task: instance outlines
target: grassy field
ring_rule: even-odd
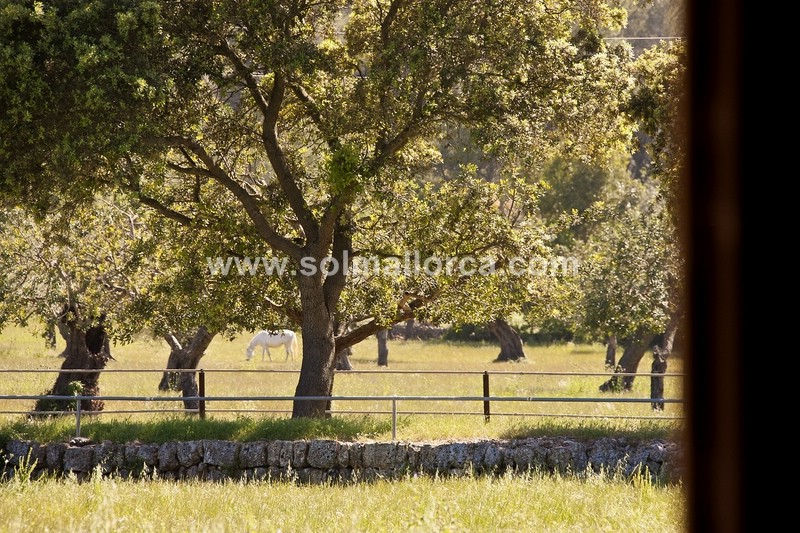
[[[345,486],[300,486],[289,483],[216,483],[153,481],[143,482],[95,478],[89,481],[43,479],[31,482],[23,474],[0,486],[0,531],[367,531],[684,531],[684,498],[681,485],[653,485],[644,480],[584,474],[562,477],[534,473],[493,478],[432,479],[423,477]],[[157,399],[146,403],[107,402],[108,413],[84,421],[82,433],[95,439],[156,441],[206,438],[243,440],[323,437],[355,440],[391,438],[388,415],[341,415],[322,421],[292,421],[285,414],[220,412],[216,409],[289,409],[289,404],[213,402],[207,421],[179,414],[116,414],[109,412],[130,409],[173,409],[178,405]],[[679,429],[678,422],[657,420],[647,404],[496,404],[494,413],[509,412],[591,414],[599,418],[494,416],[487,425],[481,416],[437,415],[403,415],[398,436],[403,440],[578,434],[588,436],[628,434],[635,437],[668,436]],[[528,363],[492,364],[497,349],[493,346],[393,341],[390,345],[390,369],[418,370],[603,371],[603,349],[598,346],[527,347]],[[297,374],[217,373],[213,369],[299,369],[299,360],[285,362],[276,354],[275,362],[245,361],[244,351],[249,335],[231,341],[215,339],[201,365],[207,370],[207,395],[292,395]],[[431,375],[405,376],[382,372],[336,375],[335,395],[482,395],[481,376]],[[602,377],[491,376],[491,395],[596,396]],[[45,350],[43,340],[22,329],[10,328],[0,333],[0,369],[58,369],[57,350]],[[0,416],[0,439],[18,437],[61,442],[74,433],[74,419],[29,422],[22,414]],[[142,337],[131,345],[115,347],[110,369],[158,369],[164,365],[168,351],[164,343]],[[155,395],[160,373],[105,373],[100,381],[103,395]],[[0,394],[40,394],[53,384],[53,373],[0,373]],[[438,403],[429,406],[405,401],[400,410],[481,411],[481,404]],[[357,369],[375,369],[376,344],[371,340],[356,347],[352,362]],[[387,404],[335,402],[335,410],[385,411]],[[0,401],[0,411],[25,411],[33,402]],[[639,379],[630,397],[647,397],[649,380]],[[680,381],[667,379],[667,396],[681,396]],[[665,416],[681,416],[680,406],[668,405]],[[642,416],[644,420],[618,418],[614,416]],[[680,371],[680,359],[670,369]]]
[[[491,478],[432,479],[423,477],[345,486],[302,486],[286,483],[216,483],[151,481],[143,482],[95,479],[81,484],[75,481],[18,481],[0,484],[0,531],[298,531],[323,531],[327,532],[378,531],[428,532],[441,531],[684,531],[681,487],[657,487],[639,479],[630,482],[595,476],[565,478],[532,474]]]
[[[664,414],[653,413],[648,403],[531,403],[493,402],[491,423],[485,424],[481,415],[456,415],[452,412],[482,413],[482,402],[430,402],[398,401],[399,419],[398,437],[404,440],[427,440],[488,437],[508,438],[544,434],[578,434],[582,435],[629,434],[635,436],[669,436],[680,429],[680,422],[658,418],[682,416],[681,405],[668,403]],[[390,341],[389,370],[538,371],[603,372],[603,346],[568,345],[526,348],[527,363],[492,363],[498,349],[491,345]],[[246,361],[244,353],[250,335],[244,335],[232,340],[215,339],[201,363],[206,372],[206,395],[211,396],[292,396],[298,374],[225,372],[218,370],[299,370],[300,358],[286,362],[283,354],[273,349],[273,361]],[[153,396],[152,402],[107,401],[106,414],[84,422],[84,434],[90,435],[95,423],[101,432],[123,421],[139,425],[140,433],[147,427],[179,427],[184,415],[113,413],[128,410],[175,410],[181,404],[160,400],[157,389],[160,373],[106,373],[100,378],[102,395]],[[482,375],[402,375],[379,371],[367,374],[337,373],[334,395],[403,395],[482,396]],[[289,416],[284,413],[266,413],[257,411],[291,409],[291,402],[217,402],[208,402],[209,421],[218,422],[211,431],[223,438],[228,427],[232,438],[259,439],[275,427],[274,418]],[[508,375],[491,375],[491,396],[597,397],[602,377]],[[57,355],[61,349],[47,350],[42,339],[25,330],[9,327],[0,333],[0,369],[58,369],[62,361]],[[337,402],[332,406],[335,410],[361,413],[336,417],[347,419],[331,426],[334,435],[342,438],[388,439],[391,435],[390,402]],[[169,350],[163,341],[142,336],[132,344],[111,348],[116,360],[110,362],[108,369],[161,369]],[[0,375],[0,394],[41,394],[53,384],[54,373],[4,373]],[[376,370],[376,342],[372,339],[356,346],[351,360],[356,370]],[[646,398],[649,393],[649,378],[638,378],[632,393],[606,395],[611,398]],[[32,408],[33,401],[0,401],[0,411],[24,411]],[[680,378],[666,378],[666,397],[681,397]],[[24,429],[23,416],[4,415],[5,423]],[[409,415],[403,411],[438,411],[443,415]],[[538,414],[547,416],[504,416],[504,412]],[[681,359],[672,361],[670,371],[681,371]],[[66,420],[62,431],[68,435],[73,422]],[[311,434],[318,437],[322,427],[314,426]],[[642,362],[642,371],[650,369],[648,360]],[[578,418],[574,415],[591,415],[595,418]],[[618,417],[643,417],[638,420]]]

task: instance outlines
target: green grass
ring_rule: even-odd
[[[162,400],[157,388],[160,373],[105,373],[101,379],[101,395],[151,396],[155,399],[145,402],[107,402],[105,414],[83,420],[83,435],[120,441],[130,439],[170,440],[198,434],[206,438],[300,438],[326,436],[347,439],[389,439],[390,402],[334,402],[334,410],[372,412],[370,419],[361,414],[340,414],[326,424],[308,426],[306,422],[286,421],[287,414],[261,413],[252,410],[291,410],[291,402],[208,402],[209,418],[205,423],[176,414],[116,414],[111,411],[138,409],[175,410],[181,404]],[[682,429],[679,421],[658,420],[660,416],[682,416],[681,405],[668,404],[663,415],[652,413],[649,404],[595,403],[492,403],[492,422],[483,423],[481,402],[459,403],[402,401],[398,402],[399,418],[398,437],[403,440],[434,440],[450,438],[506,438],[542,435],[563,435],[593,437],[611,434],[642,438],[675,436]],[[527,363],[492,363],[498,349],[492,345],[411,341],[390,341],[390,370],[540,371],[603,372],[604,348],[598,345],[564,345],[544,347],[526,347]],[[206,371],[206,395],[292,396],[298,374],[213,372],[220,369],[299,369],[301,359],[285,362],[277,349],[273,361],[245,361],[244,351],[250,337],[247,333],[233,340],[215,339],[200,364]],[[379,372],[367,374],[337,373],[334,395],[403,395],[482,396],[482,376],[421,374],[413,376]],[[551,396],[555,397],[604,396],[596,390],[604,377],[492,375],[490,393],[494,396]],[[20,328],[8,328],[0,333],[0,369],[59,369],[58,350],[46,350],[42,339]],[[169,350],[163,341],[140,337],[133,344],[111,348],[116,360],[109,363],[108,369],[158,369],[164,366]],[[61,440],[73,431],[72,420],[26,423],[21,415],[0,415],[0,439],[4,435]],[[0,394],[41,394],[53,384],[55,373],[7,374],[0,374]],[[370,339],[356,346],[351,361],[356,369],[376,370],[376,340]],[[639,377],[632,392],[606,396],[647,398],[650,380]],[[0,411],[24,411],[32,408],[33,401],[0,401]],[[681,397],[681,379],[666,378],[666,397]],[[401,412],[414,410],[439,411],[443,415],[406,415]],[[681,359],[672,360],[670,371],[681,371]],[[509,413],[528,413],[548,416],[503,416]],[[594,419],[555,416],[560,415],[592,415]],[[642,371],[649,369],[649,357],[642,361]],[[477,415],[454,415],[458,411],[468,411]],[[249,413],[220,412],[250,409]],[[621,418],[629,416],[645,418],[641,420]]]
[[[44,479],[30,482],[23,469],[14,480],[0,484],[0,531],[412,531],[684,531],[684,496],[680,485],[652,485],[643,479],[587,474],[564,476],[539,474],[450,479],[424,477],[350,485],[303,486],[290,483],[227,483],[150,481],[93,478],[87,481]],[[398,434],[402,440],[438,440],[448,438],[516,438],[538,435],[665,437],[680,431],[679,423],[655,419],[647,404],[496,404],[490,424],[482,416],[430,415],[400,415]],[[205,438],[239,440],[313,438],[389,440],[389,415],[339,415],[327,420],[287,420],[286,415],[251,413],[246,416],[210,411],[206,421],[177,414],[104,414],[83,418],[82,434],[97,440],[157,442]],[[417,342],[390,342],[390,369],[603,371],[603,349],[599,346],[527,347],[527,363],[491,363],[497,352],[495,346]],[[367,375],[337,374],[335,395],[482,395],[481,376],[403,376],[381,372]],[[596,396],[601,377],[536,377],[491,376],[491,395]],[[298,377],[294,374],[207,373],[207,395],[292,395]],[[19,328],[0,331],[0,368],[58,369],[57,350],[45,350],[42,340]],[[0,417],[0,442],[10,438],[30,438],[41,442],[64,441],[74,433],[74,418],[29,421],[19,414]],[[249,335],[230,341],[215,339],[201,365],[206,369],[299,368],[300,361],[246,362],[243,354]],[[162,369],[169,351],[163,342],[140,338],[131,345],[113,348],[116,359],[108,368]],[[103,374],[101,394],[155,396],[160,374]],[[0,394],[40,394],[52,385],[54,374],[0,374]],[[375,369],[376,344],[372,339],[356,347],[352,362],[357,369]],[[481,406],[442,402],[432,406],[400,401],[399,410],[481,411]],[[106,409],[174,409],[178,405],[156,399],[143,405],[131,402],[108,402]],[[290,404],[273,405],[239,402],[211,402],[208,409],[289,409]],[[590,414],[601,418],[525,417],[498,416],[511,410],[520,412]],[[388,404],[336,402],[333,408],[386,412]],[[27,410],[34,402],[0,401],[0,410]],[[647,397],[649,382],[640,378],[630,397]],[[667,380],[667,396],[681,396],[680,380]],[[666,415],[681,416],[680,406],[668,405]],[[645,420],[618,419],[611,416],[644,416]],[[669,370],[680,371],[680,359]]]
[[[623,481],[596,475],[574,476],[567,478],[534,473],[526,475],[509,475],[499,478],[418,478],[351,485],[304,486],[287,483],[218,483],[151,481],[143,482],[95,478],[82,484],[74,480],[16,481],[0,484],[1,531],[324,531],[328,532],[377,531],[427,532],[434,531],[681,531],[685,529],[682,511],[683,494],[680,486],[658,486],[641,479]]]
[[[266,440],[334,439],[342,441],[353,441],[365,438],[374,438],[390,432],[391,425],[389,421],[366,417],[335,417],[327,419],[305,419],[301,420],[241,417],[235,419],[201,420],[186,417],[151,420],[118,419],[105,421],[97,420],[82,423],[82,436],[90,438],[97,443],[106,440],[118,442],[131,442],[135,441],[157,443],[206,439],[233,440],[242,442]],[[25,439],[40,442],[51,442],[68,441],[75,434],[75,422],[72,416],[48,420],[17,420],[0,426],[0,445],[12,439]]]

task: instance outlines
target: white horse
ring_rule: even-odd
[[[250,342],[246,351],[247,361],[252,360],[254,349],[259,345],[262,349],[262,360],[263,362],[265,353],[269,356],[269,360],[272,361],[271,354],[268,348],[275,348],[283,345],[286,351],[286,361],[291,356],[293,361],[294,352],[297,350],[297,338],[295,333],[290,330],[278,330],[274,331],[261,331],[256,334]]]

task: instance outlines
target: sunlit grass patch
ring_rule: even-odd
[[[578,372],[604,372],[605,349],[598,345],[527,346],[527,363],[492,363],[499,348],[490,344],[429,341],[390,341],[389,370],[463,370],[473,374],[396,374],[380,370],[376,365],[377,347],[374,338],[355,345],[352,361],[356,370],[376,370],[367,374],[337,372],[333,393],[337,396],[483,396],[483,371],[506,371],[511,373],[490,375],[491,396],[552,397],[646,398],[649,394],[649,378],[637,378],[633,392],[604,395],[597,390],[605,376],[531,376],[512,373],[521,371]],[[656,419],[660,417],[682,417],[682,406],[669,403],[663,413],[652,412],[649,403],[492,402],[490,423],[483,423],[483,402],[424,401],[398,401],[399,420],[398,437],[406,441],[548,435],[628,435],[634,437],[671,437],[680,430],[680,421]],[[165,400],[176,395],[157,391],[161,373],[104,373],[100,379],[101,395],[153,397],[148,402],[108,401],[105,414],[84,418],[82,434],[115,435],[144,439],[215,438],[219,435],[238,435],[242,438],[291,438],[313,433],[304,422],[279,422],[290,413],[267,413],[262,411],[291,410],[291,401],[212,401],[207,403],[208,419],[202,424],[194,416],[147,413],[137,414],[111,413],[116,410],[180,409],[182,403]],[[244,354],[250,335],[244,334],[232,340],[215,339],[202,360],[208,396],[293,396],[298,376],[293,373],[218,372],[221,370],[299,370],[301,359],[286,362],[277,356],[273,362],[247,361]],[[336,421],[314,427],[314,435],[335,438],[391,439],[391,401],[333,401]],[[47,351],[44,357],[31,356],[44,348],[44,340],[23,329],[10,327],[0,332],[0,368],[33,369],[59,369],[58,349]],[[132,344],[111,348],[117,360],[110,363],[108,369],[159,369],[164,367],[169,351],[164,342],[141,335]],[[54,373],[0,374],[0,394],[41,394],[53,385]],[[0,429],[0,434],[54,435],[59,441],[74,431],[74,417],[67,417],[53,427],[27,426],[20,415],[0,416],[0,426],[11,424],[11,429]],[[0,411],[23,411],[31,409],[34,401],[0,401]],[[679,378],[666,378],[666,397],[681,398],[683,384]],[[670,362],[670,372],[680,372],[683,363],[679,357]],[[407,411],[437,411],[439,415],[402,414]],[[642,361],[642,371],[649,369],[648,359]],[[474,413],[460,416],[456,412]]]

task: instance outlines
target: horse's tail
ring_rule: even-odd
[[[292,354],[294,355],[295,352],[297,352],[298,348],[297,333],[295,332],[293,333],[292,344]]]

